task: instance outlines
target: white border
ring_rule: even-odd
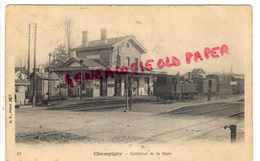
[[[4,129],[5,125],[5,112],[3,111],[5,96],[5,50],[5,7],[9,4],[65,4],[69,5],[78,4],[76,5],[83,4],[92,4],[90,5],[99,4],[115,4],[128,5],[132,4],[139,5],[150,5],[154,4],[159,5],[167,5],[171,4],[171,1],[167,0],[154,1],[138,0],[130,0],[132,1],[122,3],[122,1],[116,0],[105,0],[87,1],[83,0],[63,1],[56,1],[56,3],[52,0],[48,0],[37,2],[33,0],[2,0],[0,5],[1,9],[0,17],[1,15],[1,23],[0,27],[1,33],[1,37],[0,41],[1,47],[0,46],[1,52],[0,59],[1,63],[0,72],[0,109],[1,107],[0,114],[0,157],[0,161],[5,161],[5,133]],[[260,75],[259,64],[258,60],[260,60],[259,54],[260,54],[259,46],[260,40],[259,32],[260,28],[260,6],[258,1],[249,0],[245,1],[240,0],[234,1],[229,0],[225,0],[211,1],[209,4],[209,1],[203,0],[196,1],[196,2],[189,0],[185,1],[181,1],[181,3],[175,2],[174,6],[175,5],[192,5],[190,4],[199,5],[239,5],[243,4],[247,5],[251,5],[253,9],[253,70],[253,108],[253,118],[254,154],[254,160],[260,160],[259,146],[260,144],[260,128],[259,130],[260,124],[259,117],[260,111],[259,100],[258,95],[259,97],[260,86],[258,80],[258,75]]]
[[[0,6],[1,10],[0,17],[1,15],[0,32],[1,37],[0,40],[0,48],[1,52],[0,57],[0,160],[3,161],[5,160],[5,100],[5,60],[5,26],[4,28],[5,20],[5,14],[4,16],[5,10],[4,6],[1,2]]]

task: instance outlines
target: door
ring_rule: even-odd
[[[211,93],[212,91],[212,80],[209,80],[208,91],[208,93]]]
[[[144,87],[144,93],[150,95],[149,81],[149,78],[145,78]]]
[[[100,81],[100,96],[107,96],[107,79],[103,79],[101,80]]]
[[[116,77],[115,80],[115,94],[116,96],[120,96],[121,94],[121,79],[122,81],[121,77]]]
[[[25,95],[25,86],[15,86],[15,99],[16,105],[24,105]]]
[[[208,91],[209,84],[208,80],[204,79],[203,80],[203,92],[204,94],[209,92]]]
[[[134,81],[132,85],[133,93],[133,95],[138,96],[139,94],[139,78],[138,77],[134,77]]]

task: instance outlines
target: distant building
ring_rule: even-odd
[[[49,77],[48,78],[48,73],[43,71],[44,70],[39,71],[39,69],[37,69],[36,74],[36,101],[39,101],[47,98],[48,96],[48,86],[50,86],[50,92],[49,90],[50,96],[53,95],[60,93],[59,92],[59,88],[61,81],[61,80],[57,74],[53,72],[50,73]],[[30,76],[30,99],[32,99],[33,95],[33,90],[34,78],[34,74],[33,72]],[[48,83],[49,78],[50,79],[49,84]]]
[[[28,87],[30,84],[31,83],[27,80],[27,76],[28,70],[25,69],[25,67],[15,67],[15,99],[16,105],[23,105],[27,102],[24,100],[28,97],[27,94]]]
[[[15,67],[15,79],[27,79],[27,76],[28,70],[24,68],[26,67]]]
[[[192,79],[197,78],[206,78],[206,74],[202,68],[196,68],[192,70],[191,75]]]

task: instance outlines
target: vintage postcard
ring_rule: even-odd
[[[6,160],[11,161],[20,161],[123,160],[206,160],[224,160],[245,161],[252,160],[253,146],[252,127],[252,10],[251,6],[202,6],[95,6],[81,5],[77,6],[53,5],[8,5],[6,9],[5,46],[6,67],[5,71],[6,93]]]

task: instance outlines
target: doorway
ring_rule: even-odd
[[[132,85],[133,93],[133,95],[138,96],[139,96],[139,78],[138,77],[134,77],[134,81]]]
[[[121,94],[121,82],[122,78],[120,77],[115,77],[115,96],[120,96]]]
[[[107,79],[105,78],[101,80],[100,81],[100,96],[107,96]]]
[[[144,87],[144,93],[150,95],[149,81],[149,78],[145,78]]]

